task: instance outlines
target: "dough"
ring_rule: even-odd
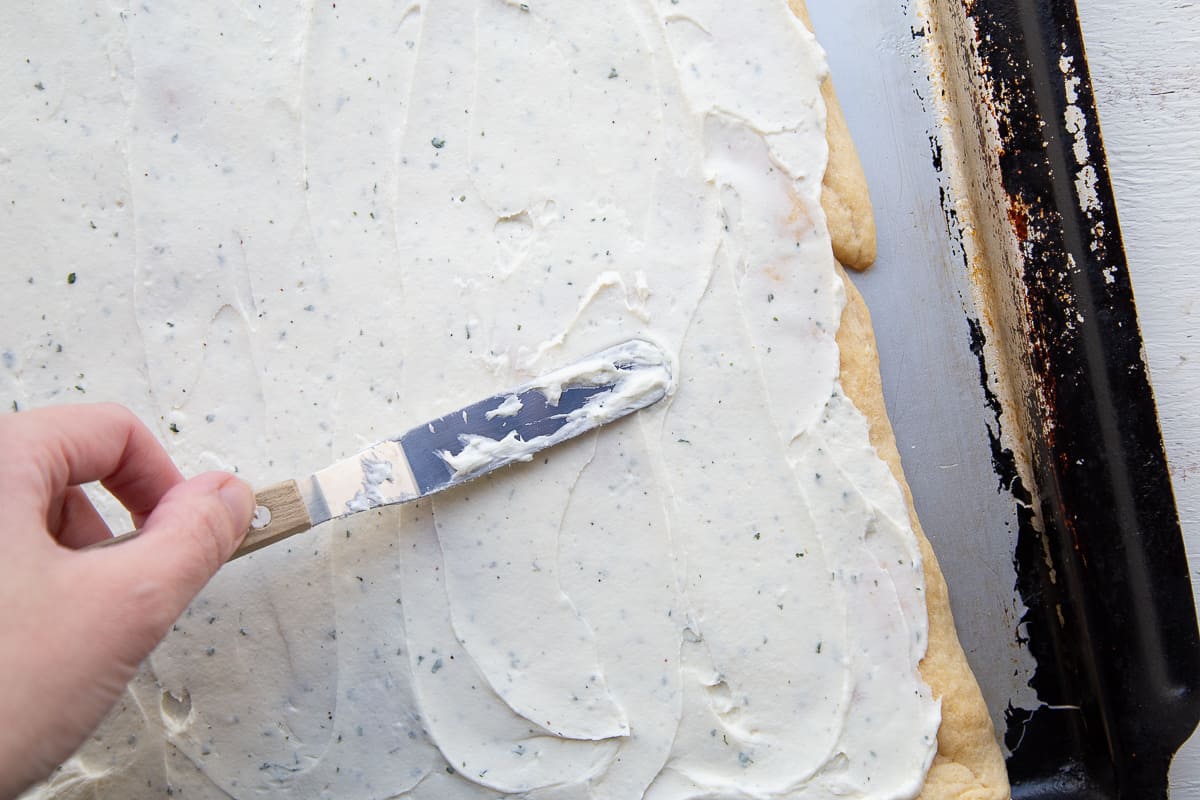
[[[843,266],[860,271],[869,267],[876,258],[876,228],[866,178],[832,81],[832,77],[827,77],[822,84],[821,93],[826,106],[827,141],[829,149],[829,159],[823,182],[822,207],[825,212],[835,257]],[[804,0],[789,0],[792,9],[810,30],[814,30]]]
[[[259,553],[222,571],[148,663],[104,728],[51,782],[52,794],[125,797],[147,791],[349,797],[568,796],[652,796],[780,795],[796,785],[819,797],[851,787],[915,794],[933,752],[938,710],[918,675],[929,601],[935,639],[925,664],[954,649],[923,578],[900,487],[870,450],[867,421],[837,387],[842,290],[819,209],[823,196],[848,263],[869,262],[869,203],[853,151],[837,146],[822,192],[819,52],[780,3],[761,3],[757,17],[714,2],[580,7],[450,0],[397,8],[309,7],[308,14],[248,13],[217,3],[89,17],[86,29],[65,10],[48,26],[0,31],[33,52],[6,127],[5,172],[30,195],[5,209],[21,237],[2,242],[30,272],[0,277],[15,313],[0,330],[11,359],[0,385],[24,406],[76,396],[124,401],[154,423],[186,470],[236,466],[258,484],[311,469],[379,437],[596,348],[596,340],[659,333],[679,349],[688,392],[595,438],[553,452],[553,470],[534,463],[453,497],[359,518]],[[955,698],[970,696],[969,672],[948,670],[966,689],[928,678],[946,698],[941,747],[953,777],[981,771],[958,744]],[[872,350],[868,327],[844,340],[841,359]],[[753,505],[726,505],[740,478],[756,484]],[[854,395],[878,429],[877,387]],[[746,41],[764,42],[757,73],[745,70]],[[53,272],[64,262],[86,265],[65,285]],[[648,137],[617,119],[655,120]],[[875,373],[843,365],[846,386]],[[172,48],[200,32],[213,47]],[[682,523],[666,537],[668,511]]]

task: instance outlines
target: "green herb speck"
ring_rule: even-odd
[[[432,137],[431,142],[432,146],[436,149],[442,149],[445,145],[445,140],[440,137]]]
[[[77,280],[77,274],[74,272],[69,272],[67,278],[67,284],[71,285],[75,284]]]

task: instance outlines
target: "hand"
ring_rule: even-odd
[[[209,473],[185,481],[155,437],[130,411],[116,405],[87,405],[22,412],[0,417],[0,648],[0,797],[9,797],[42,778],[77,749],[118,699],[140,664],[217,569],[228,559],[248,528],[254,503],[251,491],[242,481],[226,473]],[[129,511],[143,535],[113,547],[77,551],[112,534],[79,485],[99,480]]]

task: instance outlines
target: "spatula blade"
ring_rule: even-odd
[[[669,359],[657,346],[636,338],[612,347],[504,393],[498,394],[417,426],[401,435],[378,443],[296,482],[314,524],[386,505],[411,501],[452,487],[518,461],[529,461],[536,453],[658,402],[671,390],[672,379]]]

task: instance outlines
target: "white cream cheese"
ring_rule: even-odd
[[[932,757],[940,713],[917,671],[927,635],[920,561],[899,488],[869,444],[866,423],[838,386],[837,328],[844,302],[818,197],[825,161],[822,51],[781,0],[557,3],[474,0],[302,4],[148,3],[75,12],[23,3],[1,23],[0,242],[9,260],[0,275],[0,401],[21,407],[79,400],[118,399],[154,425],[184,469],[233,468],[258,485],[304,474],[414,425],[629,337],[650,338],[672,354],[677,391],[659,405],[429,501],[355,515],[226,566],[153,655],[109,721],[39,792],[52,796],[424,798],[885,798],[914,796]],[[362,484],[391,492],[388,475],[366,464]]]
[[[522,402],[518,396],[514,394],[508,396],[493,410],[486,412],[485,417],[488,421],[497,418],[507,418],[515,416],[520,411],[523,406]]]
[[[395,483],[393,462],[387,459],[364,456],[360,459],[362,474],[361,487],[345,505],[347,512],[361,512],[385,503],[385,496],[381,490],[384,483]]]

